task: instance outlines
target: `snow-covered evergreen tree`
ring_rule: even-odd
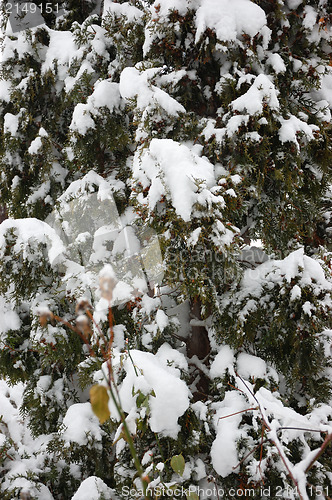
[[[25,494],[38,499],[129,498],[220,498],[254,496],[265,498],[324,498],[330,495],[332,473],[328,445],[332,437],[331,414],[332,263],[331,144],[332,73],[331,68],[332,12],[327,0],[181,0],[79,1],[61,0],[61,15],[44,14],[44,24],[14,33],[4,19],[1,64],[0,99],[1,110],[0,199],[9,217],[0,224],[0,376],[0,434],[1,496],[10,499]]]

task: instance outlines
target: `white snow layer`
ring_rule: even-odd
[[[249,269],[245,271],[241,284],[241,288],[245,294],[250,293],[251,296],[256,297],[260,296],[262,288],[265,284],[272,283],[281,283],[285,279],[289,284],[293,278],[300,277],[299,284],[303,286],[314,284],[317,291],[320,290],[332,290],[332,284],[325,277],[324,271],[318,262],[312,258],[304,254],[304,249],[301,248],[289,254],[284,260],[270,260],[260,265],[255,269]],[[292,298],[295,298],[298,294],[296,289]]]
[[[88,401],[87,403],[77,403],[70,406],[64,418],[63,423],[66,428],[63,433],[62,436],[68,443],[75,442],[81,445],[87,444],[89,435],[98,441],[100,441],[102,436],[98,418],[94,415],[91,405]]]
[[[40,136],[37,136],[31,143],[29,148],[28,149],[28,153],[32,155],[33,154],[38,154],[38,153],[42,146],[42,141]]]
[[[211,365],[210,370],[210,374],[211,378],[223,377],[227,369],[231,369],[231,375],[234,375],[235,373],[233,369],[234,357],[234,350],[227,345],[223,345],[220,349],[214,360]]]
[[[108,108],[111,113],[117,109],[121,108],[121,99],[119,89],[119,85],[108,80],[104,80],[96,83],[95,85],[94,92],[88,98],[85,104],[81,103],[77,104],[74,110],[70,127],[71,130],[75,131],[84,136],[89,128],[95,128],[95,124],[93,117],[99,115],[99,109],[104,107]]]
[[[199,203],[203,205],[207,202],[210,206],[213,202],[225,203],[222,197],[213,195],[209,190],[215,183],[214,170],[213,165],[205,158],[200,156],[186,146],[169,139],[153,139],[148,149],[144,151],[142,155],[136,154],[134,161],[133,173],[136,180],[141,183],[143,188],[150,186],[148,196],[140,201],[147,203],[150,210],[153,210],[160,198],[164,195],[170,198],[177,214],[185,221],[190,220],[194,204]],[[200,184],[199,189],[196,182]]]
[[[238,374],[248,380],[250,377],[259,378],[264,378],[267,372],[267,368],[266,364],[264,360],[258,357],[245,353],[239,353],[237,360],[237,370]]]
[[[239,425],[241,421],[243,414],[231,415],[247,408],[248,404],[242,395],[235,391],[231,391],[226,393],[223,401],[214,405],[216,412],[214,419],[214,425],[216,433],[216,437],[211,448],[211,457],[213,466],[215,470],[221,477],[225,477],[233,472],[233,468],[238,464],[237,441],[244,432],[239,429]]]
[[[124,410],[130,416],[136,407],[136,398],[139,391],[149,396],[149,404],[150,412],[149,423],[151,430],[176,439],[180,428],[178,420],[188,408],[190,393],[186,383],[180,379],[180,368],[187,368],[187,363],[184,355],[164,344],[159,350],[156,355],[131,349],[130,353],[133,363],[129,357],[123,363],[124,368],[127,373],[120,387],[119,392],[121,403]],[[109,405],[112,417],[117,416],[117,411],[111,399]],[[118,363],[122,363],[119,356]]]
[[[129,2],[120,3],[116,3],[112,0],[104,0],[103,11],[103,17],[104,17],[110,14],[120,17],[121,16],[125,16],[129,22],[135,22],[139,20],[143,16],[143,12],[135,6],[129,4]]]
[[[197,43],[207,28],[213,29],[216,33],[217,37],[220,41],[233,41],[240,37],[245,33],[253,38],[267,23],[265,12],[257,5],[249,0],[202,0],[201,4],[196,13],[196,25],[197,29],[196,33],[195,42]]]
[[[154,39],[158,34],[154,33],[155,27],[155,18],[159,18],[163,23],[171,11],[177,11],[182,17],[190,10],[196,10],[195,21],[196,28],[195,43],[198,43],[206,30],[211,29],[215,31],[219,41],[226,42],[233,42],[241,38],[244,33],[253,38],[259,31],[263,36],[263,42],[266,47],[271,31],[265,26],[267,22],[265,12],[257,5],[249,0],[157,0],[150,6],[151,20],[147,25],[145,31],[145,41],[143,47],[143,54],[147,54]]]
[[[10,102],[10,96],[11,86],[12,86],[10,81],[1,80],[0,83],[0,100],[2,100],[6,102]]]
[[[44,62],[41,69],[42,74],[44,74],[49,70],[55,71],[56,68],[59,80],[65,81],[68,76],[68,69],[74,58],[79,58],[83,55],[84,47],[78,49],[74,39],[74,34],[69,31],[58,31],[47,29],[50,36],[50,41]]]
[[[314,139],[314,134],[312,133],[316,130],[319,130],[319,127],[315,125],[309,125],[292,114],[288,119],[279,118],[281,125],[279,132],[279,138],[282,143],[288,142],[294,142],[297,146],[298,150],[300,147],[297,136],[298,133],[303,133],[306,138],[310,140]]]
[[[158,105],[171,115],[175,115],[180,112],[185,112],[185,108],[166,92],[154,85],[150,83],[151,78],[161,69],[159,68],[151,68],[142,72],[135,68],[131,67],[127,67],[122,72],[120,78],[120,92],[122,97],[127,100],[137,98],[137,107],[142,110],[143,110],[149,106],[156,106]]]
[[[114,498],[113,494],[113,490],[106,485],[99,477],[95,476],[90,476],[82,482],[80,486],[72,498],[72,500],[98,500],[102,497],[110,500]]]
[[[244,94],[232,102],[232,109],[240,112],[245,111],[251,115],[258,114],[262,114],[263,110],[263,106],[265,103],[272,109],[279,109],[279,104],[277,96],[277,91],[274,85],[266,75],[261,74],[256,77],[254,82],[248,91]]]
[[[9,133],[13,136],[15,136],[17,132],[19,124],[19,119],[20,117],[18,113],[18,115],[14,115],[11,113],[6,113],[4,117],[4,133]]]
[[[280,55],[276,53],[274,53],[270,55],[267,60],[267,63],[271,65],[276,73],[282,73],[286,71],[286,67],[284,62]]]
[[[5,235],[9,230],[13,229],[18,236],[17,240],[14,246],[14,251],[18,253],[23,250],[23,256],[28,255],[29,249],[29,241],[34,240],[48,245],[48,254],[51,263],[66,250],[60,238],[52,228],[46,223],[34,218],[27,218],[25,219],[7,219],[0,224],[0,257],[6,249],[5,240]]]
[[[6,333],[10,330],[16,330],[20,328],[21,322],[19,316],[15,310],[15,306],[7,302],[4,297],[0,296],[0,306],[1,316],[0,329],[0,333]]]

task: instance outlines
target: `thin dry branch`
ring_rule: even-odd
[[[328,435],[327,435],[322,445],[317,451],[316,455],[313,458],[310,463],[305,470],[305,474],[306,473],[310,470],[313,465],[317,460],[324,452],[327,447],[332,440],[332,433]]]

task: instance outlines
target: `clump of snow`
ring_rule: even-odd
[[[271,65],[274,70],[276,74],[282,73],[286,71],[286,67],[284,62],[280,55],[276,53],[274,53],[270,55],[267,60],[267,63]]]
[[[200,233],[201,235],[202,228],[200,227],[193,231],[191,235],[187,240],[187,245],[190,246],[195,246],[197,243],[199,239]]]
[[[150,81],[161,68],[152,68],[142,71],[132,67],[127,67],[122,72],[120,78],[120,92],[122,97],[127,100],[137,98],[137,106],[141,111],[150,106],[154,107],[158,105],[166,111],[170,115],[175,115],[181,112],[185,113],[185,108],[166,92],[151,83]]]
[[[10,230],[14,230],[18,236],[17,240],[13,248],[14,252],[19,253],[22,249],[24,258],[28,256],[29,248],[29,242],[32,240],[47,244],[48,246],[48,255],[51,263],[66,250],[62,241],[53,228],[52,228],[46,223],[34,218],[28,218],[24,219],[8,219],[2,222],[0,226],[0,257],[5,252],[5,234]]]
[[[38,154],[38,153],[42,146],[42,142],[41,137],[37,136],[31,143],[29,148],[28,149],[28,153],[32,155],[33,154]]]
[[[251,37],[254,37],[266,25],[267,21],[265,13],[260,7],[249,0],[201,0],[201,4],[197,10],[195,21],[197,29],[195,39],[195,43],[197,43],[208,27],[215,31],[218,39],[225,42],[234,41],[245,33]]]
[[[267,373],[267,368],[266,364],[264,360],[256,356],[251,355],[246,353],[240,353],[237,358],[237,371],[239,375],[246,379],[251,377],[256,378],[264,378]]]
[[[293,301],[301,297],[302,291],[301,293],[301,289],[298,285],[294,285],[294,286],[291,291],[290,298],[291,301]]]
[[[180,377],[180,369],[175,366],[186,367],[187,363],[183,355],[169,347],[163,347],[158,355],[136,350],[130,350],[131,357],[122,362],[126,375],[119,389],[119,393],[122,406],[126,413],[131,414],[136,411],[136,398],[139,391],[149,396],[149,406],[150,410],[149,423],[151,430],[176,439],[177,435],[180,430],[178,420],[188,408],[190,392],[186,384]],[[118,418],[117,411],[111,399],[109,405],[112,418]],[[114,364],[115,368],[121,362],[120,355]]]
[[[121,188],[123,187],[123,183],[118,180],[116,185],[111,184],[98,174],[91,169],[87,174],[80,179],[74,181],[70,184],[66,190],[59,198],[59,202],[64,205],[72,199],[82,197],[88,193],[91,193],[93,189],[93,185],[98,187],[98,193],[97,191],[98,200],[103,201],[107,199],[112,201],[113,197],[112,193],[116,190],[116,187]],[[117,213],[115,202],[114,204],[114,210],[115,208]]]
[[[223,377],[227,369],[228,369],[231,375],[234,375],[234,371],[233,364],[235,359],[234,354],[234,350],[227,345],[223,345],[220,349],[214,360],[211,365],[210,370],[210,374],[211,378]]]
[[[167,327],[169,323],[169,319],[163,310],[159,309],[156,314],[156,321],[159,329],[162,331]]]
[[[197,5],[197,0],[156,0],[153,5],[151,10],[155,13],[156,12],[156,8],[158,5],[158,10],[157,10],[159,17],[164,18],[169,15],[170,11],[174,10],[178,11],[180,15],[184,15],[190,9],[194,9]]]
[[[21,325],[21,321],[15,309],[14,305],[8,303],[4,297],[0,296],[0,306],[1,316],[0,329],[0,333],[6,333],[10,330],[18,330]]]
[[[147,204],[150,210],[153,210],[157,203],[163,195],[170,198],[176,213],[186,221],[190,220],[194,204],[199,202],[201,204],[207,203],[211,206],[212,202],[224,204],[223,198],[212,194],[209,189],[215,184],[214,167],[207,159],[199,156],[187,147],[169,139],[153,139],[148,149],[144,151],[142,155],[136,153],[133,169],[133,177],[145,188],[150,186],[149,192],[146,198],[140,197],[140,202]],[[198,190],[197,180],[201,184]]]
[[[23,59],[25,57],[26,53],[30,53],[31,49],[31,44],[23,31],[19,33],[15,33],[14,37],[12,36],[12,32],[10,28],[10,23],[7,24],[6,34],[2,50],[2,62],[5,62],[13,58]]]
[[[51,187],[51,183],[50,180],[46,180],[48,181],[43,182],[37,189],[33,190],[32,194],[27,198],[26,202],[27,204],[31,204],[35,203],[39,200],[43,200],[45,204],[51,201],[48,196],[47,196],[50,191]]]
[[[88,442],[88,435],[100,442],[102,436],[98,418],[92,411],[91,405],[88,401],[87,403],[77,403],[70,406],[64,418],[63,422],[65,429],[62,434],[63,439],[67,442],[75,442],[81,445],[86,445]]]
[[[296,10],[298,7],[303,1],[304,0],[286,0],[286,3],[290,9]]]
[[[304,8],[304,12],[305,16],[303,22],[303,26],[311,32],[316,24],[317,15],[317,11],[311,6],[307,4]]]
[[[99,477],[95,476],[90,476],[82,482],[80,486],[72,498],[72,500],[98,500],[102,497],[111,500],[115,499],[114,491],[105,484]]]
[[[216,436],[211,448],[211,456],[213,467],[218,474],[222,477],[226,477],[233,472],[233,468],[238,464],[239,460],[237,450],[237,441],[245,432],[239,429],[239,425],[242,419],[242,414],[232,415],[237,412],[244,410],[249,406],[244,396],[236,391],[230,391],[225,394],[224,400],[220,403],[215,403],[213,406],[216,412],[213,420]]]
[[[309,125],[305,122],[301,120],[297,117],[292,115],[287,119],[279,118],[281,125],[279,132],[279,138],[282,143],[289,142],[294,142],[299,150],[300,146],[297,136],[297,134],[302,133],[306,138],[310,140],[314,139],[314,134],[312,133],[316,130],[319,130],[319,127],[315,125]]]
[[[277,95],[277,90],[269,78],[263,74],[259,74],[256,78],[252,85],[246,93],[233,101],[231,105],[234,110],[241,112],[245,111],[251,115],[258,114],[262,114],[263,110],[263,105],[266,104],[272,109],[277,110],[279,107],[279,103]]]
[[[11,101],[10,100],[11,81],[2,80],[0,82],[0,100],[7,102]]]
[[[14,115],[11,113],[6,113],[4,117],[4,133],[10,133],[14,137],[17,133],[19,125],[20,114],[16,115]]]
[[[136,22],[140,20],[143,16],[143,12],[139,9],[133,5],[128,2],[116,3],[112,0],[104,0],[103,11],[103,18],[110,14],[112,14],[118,17],[123,16],[130,22]]]
[[[82,135],[86,134],[87,130],[91,128],[95,128],[95,123],[93,118],[100,115],[100,108],[106,107],[112,113],[121,108],[121,99],[119,89],[119,84],[106,80],[96,82],[94,91],[88,98],[86,104],[80,103],[76,105],[72,117],[72,121],[70,125],[70,129],[77,132]]]
[[[253,296],[259,296],[261,292],[263,285],[272,282],[281,284],[284,278],[289,284],[293,278],[299,277],[299,285],[306,286],[314,283],[318,294],[318,290],[332,290],[332,285],[325,277],[324,271],[318,261],[304,254],[304,249],[301,248],[289,254],[284,260],[270,260],[260,265],[255,269],[246,270],[241,283],[241,287],[244,292],[249,293]],[[295,290],[294,294],[299,294]]]
[[[175,349],[173,349],[169,344],[165,343],[157,350],[156,356],[162,363],[167,365],[170,370],[174,375],[179,376],[180,374],[179,370],[188,370],[188,363],[184,355]]]
[[[78,48],[75,42],[75,38],[73,33],[69,31],[59,31],[48,29],[48,33],[50,37],[50,40],[48,48],[46,52],[45,59],[42,65],[41,70],[42,74],[44,74],[49,70],[58,72],[58,79],[64,83],[68,75],[68,69],[74,59],[83,57],[84,47]]]
[[[312,304],[308,301],[307,301],[303,304],[302,308],[305,313],[309,316],[312,316],[312,311],[314,308],[313,304]]]
[[[81,65],[75,76],[67,76],[65,79],[65,91],[69,93],[75,86],[79,81],[82,76],[85,75],[93,74],[94,70],[90,62],[86,60],[83,60]]]
[[[241,126],[246,125],[247,125],[250,117],[249,114],[238,114],[240,115],[235,115],[230,118],[227,123],[226,129],[228,137],[229,136],[231,136],[237,132]]]
[[[72,121],[70,125],[70,129],[78,132],[82,135],[85,135],[88,130],[95,128],[95,123],[92,117],[89,114],[86,104],[78,103],[75,108],[72,117]]]

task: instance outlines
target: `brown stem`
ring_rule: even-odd
[[[110,352],[111,349],[113,344],[114,338],[114,333],[113,329],[114,319],[111,306],[109,306],[108,311],[108,316],[110,332],[110,338],[108,350]]]
[[[284,456],[284,454],[278,439],[276,435],[276,438],[268,437],[269,440],[274,444],[277,449],[279,455],[287,471],[289,476],[293,482],[297,489],[300,500],[304,500],[298,485],[298,482],[294,476]],[[265,428],[269,431],[271,431],[271,428],[266,420],[265,420],[263,412],[259,403],[256,397],[247,385],[240,375],[236,374],[240,379],[249,392],[254,398],[257,401],[263,424]]]
[[[290,469],[284,456],[283,455],[283,451],[281,450],[281,446],[279,445],[279,441],[271,438],[267,438],[277,447],[278,453],[284,465],[287,470],[289,476],[295,485],[299,496],[300,500],[304,500],[302,495],[299,489],[298,482]]]
[[[239,414],[252,410],[256,410],[260,408],[257,407],[254,407],[250,408],[233,413],[228,415],[224,416],[218,418],[218,421],[222,419],[223,419]]]
[[[106,338],[105,337],[105,336],[97,322],[95,320],[91,312],[87,310],[86,313],[93,323],[98,331],[98,332],[100,336],[103,340],[106,346],[108,342]]]
[[[318,450],[316,454],[313,458],[310,463],[305,470],[305,473],[307,473],[311,468],[315,462],[323,453],[329,444],[332,440],[332,433],[328,435],[327,435],[322,445]]]
[[[260,443],[244,456],[241,460],[236,466],[232,467],[233,470],[237,469],[248,457],[252,454],[261,446],[262,446],[263,442],[260,442]]]

